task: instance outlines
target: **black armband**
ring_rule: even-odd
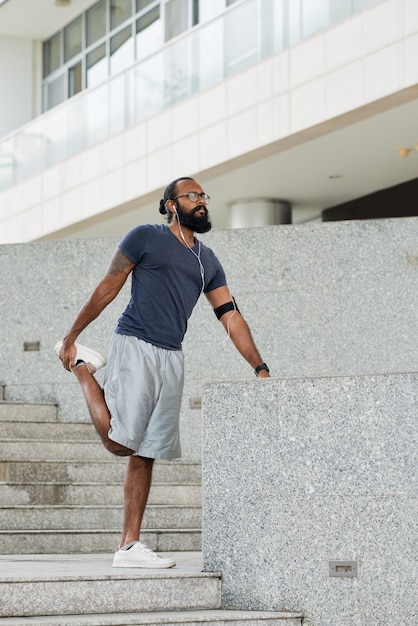
[[[237,311],[239,312],[238,306],[237,306],[234,298],[232,296],[232,301],[226,303],[214,309],[214,312],[218,320],[227,312],[230,311]]]

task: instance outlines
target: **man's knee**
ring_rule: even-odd
[[[121,457],[133,455],[135,451],[126,447],[123,446],[109,439],[108,439],[104,441],[104,444],[108,451],[117,456],[121,456]]]

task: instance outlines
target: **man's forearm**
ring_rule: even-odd
[[[235,312],[225,314],[221,319],[236,348],[243,357],[250,365],[254,369],[264,362],[254,342],[248,325],[240,313],[236,311]],[[269,373],[265,370],[260,373],[260,377],[268,377]]]

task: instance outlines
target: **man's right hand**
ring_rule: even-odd
[[[59,357],[62,363],[64,368],[68,371],[73,372],[75,365],[76,351],[76,347],[73,341],[68,340],[64,339],[59,355]]]

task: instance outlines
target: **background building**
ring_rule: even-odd
[[[315,220],[416,215],[418,120],[418,4],[411,0],[33,0],[3,0],[0,11],[0,244],[48,239],[119,236],[136,223],[161,221],[157,209],[163,187],[177,175],[195,175],[212,197],[211,211],[215,228],[255,226],[287,222],[300,223]]]

